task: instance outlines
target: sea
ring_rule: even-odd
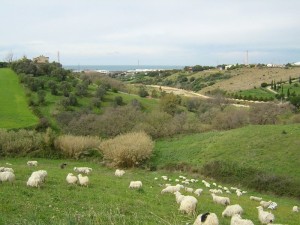
[[[66,69],[69,69],[77,72],[81,71],[85,71],[89,70],[90,71],[109,72],[128,71],[149,71],[162,70],[183,69],[184,67],[185,66],[171,65],[66,65],[62,66]]]

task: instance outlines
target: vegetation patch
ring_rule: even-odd
[[[32,127],[38,123],[38,119],[32,112],[28,106],[27,101],[24,90],[19,83],[18,77],[11,69],[5,68],[1,68],[0,71],[0,106],[1,104],[0,111],[0,128],[8,128],[6,129],[19,128]]]

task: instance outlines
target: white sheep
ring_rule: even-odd
[[[242,196],[243,193],[239,190],[238,191],[237,189],[236,194],[238,197]]]
[[[258,217],[259,221],[263,224],[273,223],[275,219],[275,217],[272,213],[265,211],[264,211],[262,206],[258,206],[260,207],[257,207],[258,211]]]
[[[4,182],[6,181],[12,183],[14,182],[15,178],[15,176],[13,172],[9,171],[3,171],[5,172],[0,172],[0,182]]]
[[[218,189],[209,189],[210,194],[211,193],[217,194],[221,194],[224,192],[222,190]]]
[[[189,215],[193,214],[194,216],[196,208],[198,201],[195,197],[191,196],[184,196],[184,197],[180,203],[179,211],[186,213]]]
[[[175,195],[177,204],[180,204],[183,199],[185,196],[183,195],[178,191],[174,193]]]
[[[232,216],[230,225],[254,225],[254,223],[250,220],[246,219],[242,219],[240,215],[238,214],[236,214]]]
[[[123,170],[116,169],[115,174],[115,176],[121,177],[122,176],[125,174],[125,171]]]
[[[299,207],[297,206],[293,206],[292,211],[295,212],[299,212]]]
[[[88,187],[89,183],[89,177],[87,176],[83,176],[80,174],[79,173],[78,178],[79,183],[81,186],[85,186]]]
[[[219,222],[217,217],[215,213],[208,213],[210,212],[206,213],[198,215],[198,216],[193,224],[194,225],[219,225]]]
[[[0,172],[10,172],[14,173],[14,170],[12,168],[4,167],[0,167]]]
[[[269,202],[264,201],[260,201],[260,205],[264,208],[270,207],[268,206],[273,202],[271,201],[267,201]]]
[[[263,199],[261,197],[251,196],[250,195],[250,200],[257,201],[261,201]]]
[[[142,182],[140,181],[131,181],[129,187],[129,188],[138,189],[142,188]]]
[[[32,187],[36,187],[40,188],[40,187],[43,182],[41,178],[39,177],[41,176],[35,175],[31,175],[28,180],[27,182],[27,186]]]
[[[271,203],[268,207],[268,209],[275,210],[277,208],[278,204],[275,202],[271,202]]]
[[[222,213],[222,217],[231,217],[236,214],[237,214],[241,215],[243,212],[243,210],[241,206],[237,204],[233,205],[231,205],[227,206],[223,212]]]
[[[193,188],[191,188],[185,187],[185,191],[191,193],[193,193],[194,189],[193,191]]]
[[[37,170],[39,171],[34,171],[31,176],[37,176],[43,181],[41,182],[45,182],[46,177],[48,176],[47,171],[43,170]]]
[[[230,199],[227,197],[218,196],[214,194],[211,194],[213,198],[213,202],[218,203],[216,204],[226,205],[230,205]]]
[[[194,194],[197,194],[195,195],[200,196],[203,191],[203,189],[199,188],[200,189],[196,189],[194,192]]]
[[[74,173],[69,173],[66,178],[67,183],[70,184],[76,184],[78,182],[78,178],[74,175],[72,174]]]
[[[174,193],[180,190],[181,188],[181,186],[177,185],[175,186],[168,186],[161,191],[161,194],[168,193]]]
[[[29,166],[38,166],[38,162],[36,161],[28,161],[27,164]]]
[[[86,167],[74,167],[74,171],[78,173],[81,173],[89,175],[92,171],[92,168]]]

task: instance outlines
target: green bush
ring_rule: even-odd
[[[150,158],[154,147],[154,144],[150,137],[146,133],[142,132],[133,132],[129,133],[115,137],[115,138],[104,141],[100,144],[100,149],[102,152],[105,160],[108,160],[113,166],[122,167],[132,167],[137,166],[144,162]]]

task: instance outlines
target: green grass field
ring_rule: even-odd
[[[275,94],[265,89],[261,88],[258,88],[254,89],[244,90],[237,92],[238,95],[245,96],[250,96],[258,98],[267,98],[274,97],[275,95]]]
[[[155,146],[156,156],[154,162],[159,166],[164,166],[171,163],[186,163],[198,167],[202,167],[206,162],[217,160],[226,160],[231,162],[235,162],[240,165],[253,167],[260,170],[281,175],[285,175],[299,181],[300,168],[299,164],[300,160],[300,153],[299,149],[300,143],[300,127],[298,123],[291,125],[279,125],[249,126],[233,130],[218,132],[211,132],[191,135],[165,140],[157,141]]]
[[[208,190],[201,182],[202,178],[188,174],[170,173],[159,171],[152,172],[144,170],[134,169],[128,170],[122,178],[114,177],[114,169],[109,169],[98,164],[90,162],[37,159],[39,163],[38,167],[30,168],[26,165],[27,158],[8,158],[0,160],[0,166],[6,166],[7,162],[11,163],[16,175],[16,180],[14,184],[4,183],[0,184],[0,210],[1,214],[0,224],[51,224],[55,225],[66,224],[111,224],[150,225],[165,224],[169,225],[192,224],[196,216],[182,214],[178,210],[179,206],[176,202],[174,194],[160,194],[162,189],[161,185],[167,182],[160,179],[162,175],[166,175],[173,180],[168,183],[175,184],[174,180],[180,175],[184,175],[190,178],[200,179],[200,182],[188,185],[194,188],[204,188],[203,194],[198,199],[196,214],[207,212],[216,212],[221,225],[230,225],[230,219],[221,217],[224,206],[214,204]],[[292,212],[292,206],[300,204],[297,200],[286,198],[280,198],[270,195],[262,195],[247,189],[248,193],[239,198],[234,194],[223,194],[230,197],[232,204],[240,204],[244,210],[243,217],[253,220],[254,224],[259,224],[257,217],[257,210],[258,202],[250,201],[248,196],[253,195],[263,197],[264,201],[270,199],[278,203],[278,209],[273,212],[276,218],[275,222],[292,225],[300,225],[300,215]],[[65,179],[68,173],[72,171],[74,166],[87,166],[93,168],[93,172],[89,175],[90,187],[71,186],[66,183]],[[26,182],[31,173],[39,169],[44,169],[49,173],[46,182],[40,189],[27,187]],[[132,190],[128,188],[131,180],[141,180],[143,184],[143,190]],[[58,166],[64,161],[69,165],[63,170]],[[156,176],[159,180],[153,180]],[[183,194],[188,195],[184,190]]]
[[[24,90],[19,83],[17,75],[11,70],[6,68],[4,69],[0,69],[0,124],[0,128],[6,128],[8,129],[29,127],[34,125],[38,123],[38,118],[31,112],[28,106],[25,96]]]

